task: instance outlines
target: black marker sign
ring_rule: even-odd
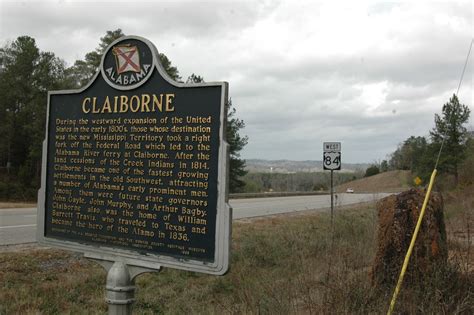
[[[130,36],[119,39],[110,45],[103,56],[100,71],[88,86],[82,90],[49,92],[48,119],[44,154],[43,183],[40,191],[39,242],[102,255],[111,261],[120,256],[135,265],[149,268],[163,266],[216,274],[224,274],[228,267],[231,215],[227,200],[226,176],[228,155],[224,127],[227,83],[211,83],[187,85],[177,83],[168,78],[159,64],[157,51],[151,43],[142,38]]]

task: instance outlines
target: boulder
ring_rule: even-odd
[[[378,225],[376,244],[376,253],[373,263],[371,272],[372,284],[377,285],[394,285],[398,278],[424,201],[425,191],[420,189],[411,189],[404,192],[384,198],[377,203]],[[443,211],[443,202],[441,194],[432,191],[426,210],[404,279],[404,283],[415,281],[426,275],[439,263],[447,263],[447,247],[446,234]]]

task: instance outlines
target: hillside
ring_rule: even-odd
[[[345,183],[336,187],[336,192],[345,192],[348,188],[352,188],[355,193],[364,192],[370,192],[368,193],[377,192],[395,192],[402,191],[409,188],[413,180],[410,171],[397,170],[382,173],[372,176],[360,179]]]
[[[252,159],[246,159],[246,170],[250,172],[257,172],[268,173],[272,172],[277,173],[285,173],[308,172],[323,172],[323,168],[322,161],[310,160],[303,161],[281,160],[274,160]],[[357,163],[343,163],[341,172],[364,172],[371,164]]]

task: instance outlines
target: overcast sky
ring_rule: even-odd
[[[237,116],[245,121],[246,127],[241,133],[249,136],[249,143],[241,154],[245,158],[321,160],[323,141],[342,141],[343,162],[378,162],[395,150],[398,144],[410,136],[426,136],[434,124],[434,113],[438,113],[456,90],[473,35],[473,1],[406,1],[398,2],[376,1],[176,1],[0,1],[0,42],[2,46],[22,35],[34,37],[40,50],[53,52],[70,65],[96,47],[106,31],[121,28],[126,35],[139,35],[152,41],[158,49],[169,57],[184,79],[192,73],[200,74],[207,81],[228,81]],[[469,106],[473,115],[473,84],[474,54],[473,50],[459,95],[461,102]],[[468,128],[474,129],[472,116]]]

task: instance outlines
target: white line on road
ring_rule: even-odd
[[[10,226],[6,226],[0,227],[0,229],[16,228],[27,227],[32,227],[37,225],[35,224],[30,224],[28,225],[20,225]]]

